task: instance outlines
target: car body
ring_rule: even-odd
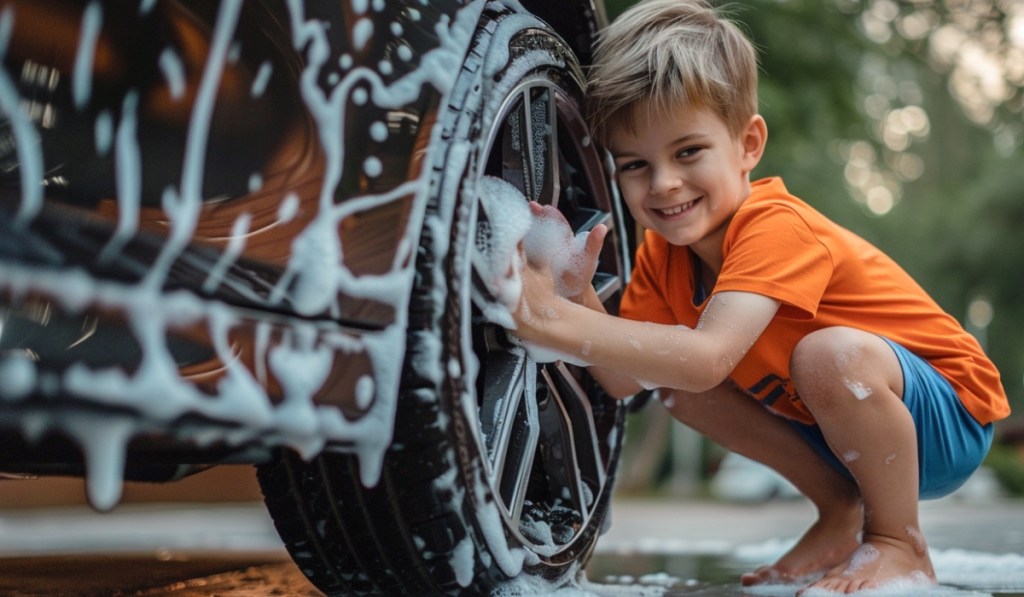
[[[538,519],[526,517],[532,462],[568,473],[576,526],[598,527],[603,514],[589,504],[610,491],[621,431],[621,406],[600,407],[584,370],[560,362],[538,364],[510,342],[504,329],[479,316],[487,297],[470,262],[483,220],[475,193],[485,175],[509,180],[529,199],[558,204],[578,231],[602,221],[626,230],[602,152],[590,146],[579,110],[581,68],[604,17],[600,5],[584,0],[516,2],[389,0],[5,0],[0,3],[0,311],[0,470],[19,474],[83,474],[91,503],[102,511],[118,503],[121,479],[171,480],[218,463],[256,463],[279,531],[295,515],[312,524],[319,486],[361,498],[379,490],[398,512],[408,508],[396,494],[420,491],[393,479],[395,472],[438,460],[461,479],[458,491],[497,494],[507,539],[541,556],[540,575],[555,576],[585,559],[596,535],[573,530],[561,543],[529,535]],[[496,566],[490,557],[423,573],[419,582],[393,580],[395,563],[337,564],[323,532],[319,572],[306,574],[326,592],[396,592],[488,586],[532,568],[529,561]],[[596,283],[612,309],[628,269],[625,239],[613,233]],[[498,548],[481,521],[491,515],[481,497],[464,524],[476,552],[515,554],[515,546]],[[401,465],[421,426],[440,428],[452,446],[417,450]],[[305,535],[283,529],[282,537],[299,562]],[[332,522],[348,537],[370,514]],[[287,507],[278,500],[299,486],[308,494]],[[537,379],[557,400],[537,399]],[[347,468],[342,480],[311,477]],[[512,473],[500,473],[509,454],[516,455]],[[397,530],[395,541],[410,543],[410,531]],[[544,517],[563,508],[553,497]]]

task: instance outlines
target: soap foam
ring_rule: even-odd
[[[589,232],[584,232],[574,235],[566,220],[553,208],[546,208],[533,214],[532,224],[524,240],[524,252],[530,262],[549,267],[554,278],[556,292],[563,297],[575,296],[584,290],[583,284],[589,283],[589,279],[583,280],[581,274],[585,271],[587,264],[585,250],[586,242]],[[570,278],[578,281],[574,284],[567,282]]]
[[[554,280],[556,293],[564,299],[579,294],[590,281],[586,274],[589,265],[585,250],[588,232],[574,234],[565,218],[553,206],[531,207],[526,198],[518,188],[499,178],[484,176],[478,184],[481,214],[477,227],[472,262],[486,289],[494,300],[489,300],[474,290],[474,302],[488,321],[513,330],[516,326],[512,313],[518,306],[523,288],[522,269],[525,265],[523,259],[537,267],[547,267]],[[525,342],[519,342],[536,362],[553,362],[559,360],[585,366],[578,358]],[[541,305],[536,315],[549,319],[557,316],[557,311],[548,305]],[[586,346],[584,352],[589,354],[591,347]]]
[[[515,327],[509,311],[516,308],[522,292],[521,261],[519,246],[531,227],[531,216],[527,201],[520,190],[504,180],[486,175],[479,181],[478,192],[480,202],[481,216],[477,226],[472,262],[486,289],[503,309],[485,309],[484,315],[494,322],[507,327]],[[478,304],[490,302],[481,300]]]

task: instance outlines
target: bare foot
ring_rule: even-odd
[[[862,513],[859,505],[837,516],[822,517],[806,531],[797,544],[772,565],[761,567],[752,572],[741,576],[741,585],[746,586],[762,584],[804,582],[820,576],[848,559],[860,545],[858,537],[863,525]]]
[[[907,540],[875,535],[865,536],[864,542],[846,561],[830,570],[824,577],[801,590],[798,595],[809,589],[818,589],[836,593],[851,593],[879,587],[887,583],[901,579],[910,580],[916,584],[929,585],[937,584],[935,574],[923,540],[919,532],[908,528]]]

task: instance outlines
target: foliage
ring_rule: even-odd
[[[1009,495],[1016,497],[1024,497],[1024,463],[1016,450],[1011,447],[995,445],[990,451],[985,461],[985,466],[991,470]]]
[[[916,0],[750,0],[742,4],[726,3],[722,9],[746,31],[759,49],[761,109],[769,125],[769,148],[755,175],[781,175],[791,190],[843,225],[879,246],[901,263],[946,310],[964,322],[970,302],[981,297],[992,305],[991,325],[967,327],[981,338],[1000,371],[1015,410],[1024,416],[1024,343],[1018,330],[1024,329],[1024,262],[1024,173],[1020,167],[1024,70],[1024,48],[1011,32],[1024,20],[1024,4],[991,0],[921,2]],[[605,1],[612,19],[633,2],[626,0]]]

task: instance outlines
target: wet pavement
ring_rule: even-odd
[[[664,587],[663,595],[713,595],[719,597],[751,595],[793,595],[797,587],[785,586],[743,590],[737,583],[739,575],[780,557],[814,519],[814,507],[803,498],[754,504],[739,504],[705,501],[618,501],[613,510],[613,525],[601,540],[586,572],[588,581],[601,585],[593,592],[613,595],[612,586],[641,586]],[[920,593],[929,597],[991,595],[1006,597],[1024,597],[1024,501],[992,498],[974,499],[962,496],[923,502],[920,509],[921,527],[927,539],[941,587]],[[885,594],[900,597],[908,593],[898,591]]]
[[[109,513],[98,513],[84,506],[0,510],[0,595],[15,597],[72,597],[131,596],[135,597],[280,596],[319,596],[323,595],[310,584],[287,555],[261,502],[235,504],[135,504],[122,506]]]
[[[38,556],[0,559],[0,595],[15,597],[95,597],[108,596],[157,597],[262,596],[321,597],[284,553],[247,553],[157,552],[145,554],[117,554]]]
[[[602,538],[599,549],[604,552],[693,551],[705,553],[727,553],[742,547],[780,539],[795,538],[814,520],[815,510],[805,499],[779,500],[756,504],[738,504],[725,502],[665,499],[661,500],[617,500],[612,511],[612,527]],[[921,526],[931,548],[978,550],[997,554],[1024,553],[1024,500],[948,498],[920,503]]]
[[[81,507],[0,510],[0,596],[71,595],[198,596],[318,595],[287,557],[261,503],[209,505],[127,505],[103,515]],[[583,583],[567,595],[744,595],[735,581],[740,573],[776,558],[813,519],[813,508],[802,498],[747,505],[695,500],[616,500],[611,528],[599,543]],[[995,499],[967,500],[950,498],[921,505],[922,526],[933,552],[940,580],[949,591],[929,594],[1024,596],[1024,501]]]

